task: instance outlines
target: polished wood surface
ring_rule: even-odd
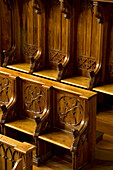
[[[98,92],[110,95],[113,95],[113,84],[107,84],[109,85],[105,85],[93,88],[93,90]]]
[[[1,154],[0,161],[0,166],[1,170],[7,169],[11,170],[13,167],[13,170],[20,170],[25,168],[29,170],[33,169],[32,168],[32,152],[35,148],[35,146],[28,143],[24,142],[23,143],[16,140],[10,138],[6,136],[0,134],[0,147],[1,145],[0,150],[0,156]],[[14,167],[14,163],[16,164]],[[21,157],[21,161],[20,159]]]
[[[113,136],[105,135],[103,135],[103,140],[101,140],[97,145],[96,143],[95,154],[95,159],[99,160],[103,160],[108,161],[106,160],[111,161],[113,161]]]
[[[99,113],[96,117],[96,129],[105,133],[105,134],[112,135],[113,136],[112,130],[113,128],[113,123],[112,125],[113,119],[113,110],[109,110],[104,112],[99,112]]]
[[[20,132],[24,133],[33,137],[37,148],[37,152],[40,156],[40,162],[43,158],[43,154],[46,154],[45,158],[47,159],[47,153],[46,149],[42,150],[41,147],[42,143],[46,141],[44,148],[47,148],[49,142],[53,145],[61,147],[70,151],[75,156],[71,158],[73,163],[72,162],[73,170],[89,160],[94,160],[95,132],[95,127],[96,103],[96,93],[82,89],[78,89],[77,87],[72,87],[68,85],[57,82],[52,81],[30,75],[16,71],[14,71],[5,68],[1,68],[1,76],[7,75],[10,80],[14,79],[13,86],[11,86],[15,91],[15,95],[14,97],[15,101],[13,108],[11,104],[9,108],[9,112],[7,109],[7,105],[2,106],[2,112],[1,122],[2,132],[7,135],[9,135],[10,129]],[[60,131],[58,132],[54,131],[53,126],[58,129],[59,127]],[[14,108],[19,108],[16,110],[11,109]],[[49,152],[53,153],[52,152],[52,147]],[[13,73],[16,77],[11,76]],[[85,159],[83,155],[87,155]],[[83,153],[82,150],[83,148],[85,148]],[[13,113],[13,117],[11,114],[9,113]],[[76,154],[78,150],[78,156]],[[12,72],[10,76],[10,71]],[[90,149],[88,146],[89,143]],[[50,132],[52,129],[52,133]],[[48,132],[48,136],[46,133]]]
[[[98,145],[102,142],[102,148],[98,150],[98,155],[110,155],[106,157],[111,160],[112,155],[112,148],[109,148],[111,152],[107,152],[104,147],[105,141],[102,137],[103,133],[113,136],[112,131],[113,107],[112,100],[113,93],[112,89],[113,77],[113,0],[69,0],[42,0],[17,1],[7,0],[0,0],[0,65],[3,67],[0,67],[0,119],[1,133],[9,136],[18,137],[24,135],[27,141],[35,143],[37,147],[34,161],[38,166],[46,159],[53,155],[61,155],[58,153],[64,153],[60,157],[72,162],[72,168],[76,169],[88,161],[94,159],[94,147],[96,141]],[[95,129],[102,131],[101,135],[96,138],[95,133]],[[99,94],[96,101],[96,92]],[[103,149],[103,153],[99,151]]]
[[[62,147],[68,149],[70,149],[72,144],[73,136],[70,132],[70,134],[63,131],[56,130],[52,132],[47,134],[47,133],[43,135],[41,135],[40,134],[39,139],[41,139],[45,141],[49,142]]]
[[[33,136],[34,135],[35,127],[36,129],[36,124],[35,120],[29,119],[25,118],[27,119],[24,118],[23,119],[14,121],[13,122],[5,123],[5,126],[11,128],[22,132]]]

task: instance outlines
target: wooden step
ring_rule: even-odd
[[[113,137],[109,135],[104,134],[103,136],[103,140],[99,141],[96,145],[95,150],[95,159],[101,160],[112,161],[113,161]]]
[[[109,111],[101,112],[98,114],[97,113],[96,120],[96,130],[99,131],[104,132],[102,133],[107,134],[113,136],[113,110],[107,110]]]

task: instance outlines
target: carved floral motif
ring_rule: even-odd
[[[58,102],[58,112],[60,119],[63,123],[69,124],[73,126],[76,126],[80,124],[82,120],[82,106],[79,100],[75,97],[67,96],[65,95],[61,97]]]
[[[42,88],[37,86],[30,85],[26,87],[24,91],[24,108],[29,111],[32,111],[36,113],[42,114],[45,108],[45,101],[46,103],[45,98],[45,93]]]

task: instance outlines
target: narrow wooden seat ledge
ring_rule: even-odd
[[[5,126],[8,127],[12,128],[16,130],[20,131],[29,135],[33,135],[35,130],[36,124],[35,120],[34,119],[24,118],[26,119],[22,119],[7,123],[5,123]]]
[[[107,84],[109,85],[105,85],[93,88],[94,91],[99,92],[106,94],[113,95],[113,84]]]
[[[41,139],[50,143],[52,143],[58,146],[60,146],[66,149],[70,150],[72,144],[73,138],[73,134],[72,134],[68,132],[66,134],[66,131],[59,130],[59,131],[56,130],[56,128],[53,132],[44,134],[39,136],[39,139]]]
[[[65,84],[58,82],[50,80],[35,76],[20,72],[14,70],[12,71],[11,69],[0,67],[0,73],[2,73],[2,72],[6,74],[7,74],[7,73],[12,75],[12,74],[26,80],[35,81],[39,82],[43,84],[47,84],[45,83],[52,85],[50,86],[55,86],[60,89],[65,89],[65,91],[74,92],[72,93],[77,94],[83,97],[88,99],[95,95],[97,95],[97,93],[92,91],[86,90],[76,87]]]

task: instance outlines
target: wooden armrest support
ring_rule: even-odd
[[[95,83],[96,77],[99,73],[101,68],[101,62],[97,64],[96,65],[96,69],[93,71],[91,71],[89,72],[90,76],[90,80],[88,88],[90,90],[93,88]]]
[[[44,132],[47,128],[49,124],[49,122],[48,117],[50,112],[48,111],[50,110],[46,110],[45,112],[44,110],[43,117],[39,117],[35,116],[35,118],[34,116],[36,124],[36,128],[35,131],[34,136],[39,136],[40,132],[41,134],[44,129]]]
[[[4,61],[2,66],[5,67],[8,65],[9,59],[11,61],[12,58],[12,61],[15,56],[16,52],[16,46],[14,44],[8,51],[4,50],[3,51]]]
[[[35,55],[30,57],[31,63],[30,69],[29,72],[31,74],[34,72],[36,64],[38,64],[37,67],[38,69],[40,65],[41,51],[37,51]]]
[[[62,63],[58,63],[58,69],[59,73],[58,74],[57,81],[59,81],[63,78],[63,74],[64,70],[69,62],[69,57],[66,57],[64,62]]]
[[[84,122],[84,123],[80,130],[74,129],[72,130],[74,138],[73,141],[70,151],[76,153],[78,148],[80,139],[82,135],[86,132],[87,133],[86,131],[88,127],[89,119],[88,117]],[[83,122],[82,121],[82,123],[83,123]],[[86,137],[86,134],[85,135]],[[83,140],[83,142],[84,142],[84,141]]]

